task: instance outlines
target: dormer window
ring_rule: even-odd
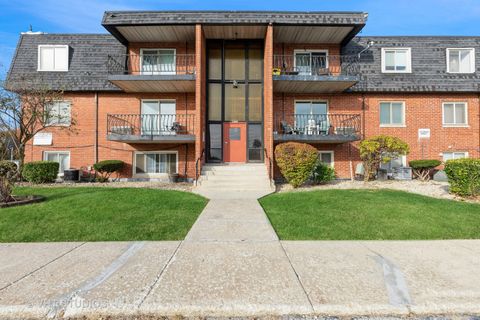
[[[69,49],[68,45],[38,45],[38,71],[68,71],[69,53]]]
[[[381,56],[382,70],[383,73],[411,73],[411,48],[382,48]]]
[[[455,48],[447,48],[447,73],[475,73],[475,50],[472,48],[459,49]]]

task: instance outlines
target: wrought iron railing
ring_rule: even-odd
[[[273,70],[274,75],[294,75],[317,76],[354,75],[358,75],[359,71],[358,66],[358,57],[353,55],[312,55],[296,54],[294,55],[274,55]]]
[[[311,135],[325,135],[359,136],[361,132],[361,118],[359,114],[294,114],[276,115],[275,119],[274,130],[276,133],[283,134]]]
[[[195,74],[195,54],[124,54],[122,55],[109,55],[107,61],[107,69],[109,74],[116,75],[176,75]]]
[[[158,136],[165,135],[188,134],[194,135],[195,115],[191,114],[107,114],[107,133],[110,134],[124,135],[141,136]]]

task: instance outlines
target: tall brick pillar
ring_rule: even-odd
[[[196,75],[195,98],[195,134],[196,138],[195,145],[195,160],[199,158],[205,146],[205,122],[206,100],[206,43],[201,23],[197,24],[195,30],[195,55]],[[199,170],[201,170],[201,166],[205,158],[199,162]]]
[[[267,167],[273,178],[273,169],[270,165],[268,158],[274,161],[273,152],[273,71],[273,25],[268,25],[265,38],[264,55],[264,143],[267,156],[265,160]]]

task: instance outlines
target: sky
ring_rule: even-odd
[[[106,33],[105,29],[100,25],[104,11],[109,10],[269,10],[292,11],[361,11],[369,13],[367,24],[360,35],[476,35],[480,36],[480,0],[287,0],[242,0],[175,0],[83,0],[79,1],[57,0],[0,0],[0,80],[4,77],[11,61],[20,32],[28,31],[30,24],[34,31],[41,31],[49,33]]]

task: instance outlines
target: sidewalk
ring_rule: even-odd
[[[426,316],[435,314],[460,315],[480,315],[480,241],[476,241],[364,242],[337,241],[327,242],[268,241],[250,242],[233,241],[229,242],[196,241],[170,242],[12,244],[0,244],[0,318],[93,317],[112,315],[133,316],[147,315],[188,316],[278,316],[282,315],[379,316]]]
[[[0,244],[0,318],[97,318],[110,316],[114,318],[175,317],[234,317],[297,318],[303,316],[344,317],[425,317],[433,315],[444,315],[464,318],[480,314],[480,240],[436,241],[279,241],[265,214],[255,198],[242,194],[242,199],[226,199],[222,196],[211,200],[183,241],[157,242],[55,243]]]

